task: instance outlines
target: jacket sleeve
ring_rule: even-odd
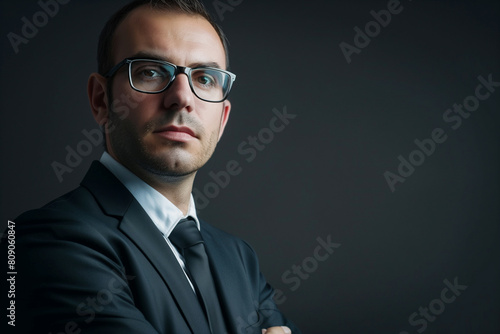
[[[244,333],[261,333],[261,329],[276,326],[288,326],[291,330],[293,334],[301,334],[301,332],[296,325],[285,317],[278,308],[274,300],[275,291],[272,287],[266,280],[260,270],[257,256],[254,250],[245,241],[244,243],[248,250],[247,258],[252,259],[247,262],[249,265],[249,273],[252,281],[257,282],[256,289],[259,297],[258,314],[253,317],[257,321],[245,329]]]

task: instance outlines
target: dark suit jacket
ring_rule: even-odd
[[[139,204],[117,178],[98,162],[94,162],[79,188],[57,199],[40,209],[27,212],[16,219],[16,263],[18,275],[16,285],[16,333],[107,333],[142,334],[165,333],[180,334],[189,333],[202,334],[209,333],[207,322],[200,306],[176,259],[157,228]],[[214,278],[230,333],[261,333],[260,329],[283,324],[291,327],[294,334],[300,331],[280,313],[272,299],[273,291],[260,272],[256,255],[249,245],[237,238],[201,221],[201,231],[214,274]]]

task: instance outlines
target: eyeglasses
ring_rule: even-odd
[[[122,61],[112,68],[104,77],[108,78],[112,77],[123,65],[128,64],[129,68],[128,74],[131,87],[135,90],[140,92],[152,94],[160,93],[166,90],[175,79],[178,74],[183,73],[187,75],[190,87],[193,93],[201,100],[215,103],[224,101],[227,97],[236,78],[236,75],[230,72],[216,68],[208,67],[202,67],[194,68],[178,66],[165,61],[145,59],[126,58]]]

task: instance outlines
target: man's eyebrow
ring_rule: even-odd
[[[210,67],[219,69],[222,67],[216,62],[197,62],[199,63],[194,63],[189,65],[189,67],[194,68],[199,68]]]
[[[172,61],[167,58],[166,58],[154,53],[144,52],[143,53],[142,51],[135,54],[131,57],[129,58],[139,58],[155,60],[165,61],[173,63]],[[197,63],[192,63],[188,65],[189,67],[194,68],[200,68],[209,67],[221,69],[221,66],[216,62],[195,62]]]
[[[153,53],[146,52],[141,51],[128,58],[139,58],[155,60],[168,61],[168,60],[161,56],[157,54]]]

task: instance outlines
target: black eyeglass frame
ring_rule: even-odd
[[[158,94],[163,92],[168,89],[175,79],[178,74],[182,73],[186,74],[191,90],[195,96],[201,100],[208,102],[215,103],[219,103],[225,101],[227,98],[234,82],[236,78],[236,75],[228,71],[217,68],[211,67],[199,67],[193,68],[181,66],[176,65],[169,62],[154,59],[136,58],[126,58],[120,62],[108,71],[108,72],[103,76],[108,79],[112,77],[123,65],[128,64],[128,71],[129,83],[132,88],[137,91],[142,93],[151,94]],[[132,81],[131,64],[136,61],[142,61],[153,62],[172,66],[175,70],[170,80],[166,86],[161,90],[152,92],[148,91],[141,90],[135,87]],[[205,99],[200,97],[195,91],[192,81],[191,76],[191,71],[199,69],[209,69],[221,72],[229,75],[230,79],[227,90],[221,100],[214,101]]]

